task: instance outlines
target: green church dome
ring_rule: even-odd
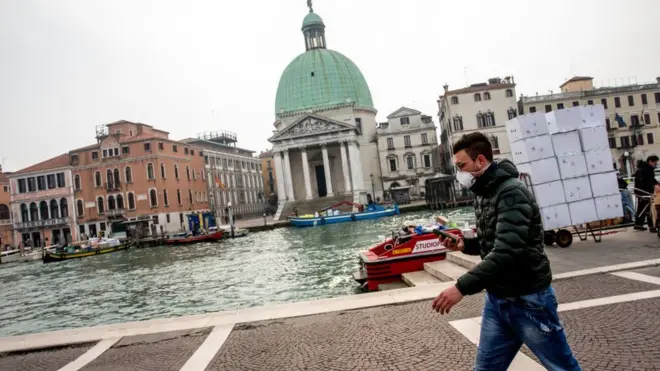
[[[350,59],[338,52],[326,49],[325,35],[324,31],[325,27],[320,17],[310,10],[303,22],[303,30],[307,51],[295,58],[286,68],[282,74],[277,91],[275,111],[276,115],[314,109],[321,109],[349,105],[363,108],[374,109],[372,98],[367,82],[357,66]]]

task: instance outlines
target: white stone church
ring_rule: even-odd
[[[374,198],[382,196],[381,176],[376,138],[376,112],[367,82],[358,68],[350,59],[339,53],[326,48],[325,26],[322,20],[310,7],[310,12],[304,19],[302,27],[306,51],[294,59],[283,72],[277,91],[275,113],[276,118],[274,135],[269,139],[273,146],[273,156],[278,188],[278,211],[275,217],[279,219],[286,207],[312,205],[319,206],[325,201],[328,205],[341,200],[349,200],[359,203],[366,203],[368,193]]]

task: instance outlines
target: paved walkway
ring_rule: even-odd
[[[452,282],[420,287],[298,303],[285,304],[205,315],[72,330],[0,339],[0,370],[31,371],[181,370],[186,371],[221,370],[320,370],[471,370],[478,342],[483,294],[467,297],[446,316],[441,316],[431,310],[430,299]],[[654,234],[629,232],[604,237],[603,244],[577,243],[568,249],[548,248],[557,279],[554,284],[560,304],[560,314],[573,349],[584,370],[660,370],[660,242]],[[523,347],[510,370],[532,371],[543,369],[530,351]],[[569,271],[577,259],[579,270]],[[619,265],[601,266],[613,260]]]

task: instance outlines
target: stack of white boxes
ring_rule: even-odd
[[[609,147],[605,125],[605,113],[602,105],[574,107],[546,113],[533,113],[517,117],[507,122],[507,134],[509,138],[513,160],[520,172],[528,174],[542,215],[544,229],[548,230],[619,217],[623,214],[616,176]]]

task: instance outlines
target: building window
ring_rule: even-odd
[[[164,144],[161,142],[159,142],[158,145],[158,149],[161,151],[165,150],[164,149]]]
[[[45,220],[49,219],[48,208],[48,204],[45,202],[47,201],[41,201],[39,205],[41,220]]]
[[[640,122],[639,117],[638,115],[632,115],[630,116],[631,122],[631,127],[638,127],[640,126]]]
[[[620,138],[621,147],[626,148],[630,147],[630,140],[628,136],[624,136]]]
[[[184,148],[184,154],[188,155],[189,153],[189,149],[188,148]]]
[[[480,93],[476,93],[475,95],[474,93],[474,101],[476,102],[481,101],[481,95]]]
[[[608,109],[608,103],[607,98],[602,98],[601,101],[601,103],[604,107],[604,109]]]
[[[165,206],[169,206],[169,203],[168,194],[167,190],[164,190],[163,193],[164,204]]]
[[[181,194],[179,189],[177,189],[177,201],[178,205],[182,205],[182,203]]]
[[[529,112],[531,113],[535,113],[536,111],[536,107],[534,106],[530,106],[529,108]]]
[[[485,92],[484,95],[484,100],[491,100],[491,96],[489,92]]]
[[[98,153],[97,151],[93,151],[91,154],[91,156],[93,160],[97,160],[99,158]]]
[[[560,109],[564,109],[564,104],[562,103],[558,103],[557,106],[558,111]]]
[[[615,97],[614,100],[615,104],[615,108],[620,108],[621,106],[620,97]]]
[[[546,113],[550,112],[552,111],[552,107],[549,103],[548,105],[545,105],[545,109]]]
[[[643,123],[643,124],[647,125],[651,125],[652,123],[651,124],[650,114],[644,114]]]
[[[478,128],[481,128],[485,127],[485,120],[483,115],[480,111],[476,116],[477,120],[477,124]]]
[[[409,135],[405,135],[404,138],[404,144],[406,148],[412,147],[411,142],[410,136]]]
[[[81,179],[79,174],[76,174],[74,177],[74,189],[77,190],[81,190]]]
[[[149,180],[154,180],[155,178],[154,168],[152,163],[149,163],[147,166],[147,176]]]
[[[68,209],[68,204],[66,199],[64,198],[63,197],[60,201],[60,215],[63,219],[64,218],[69,216]]]
[[[193,180],[197,181],[196,180],[196,176],[197,178],[195,170],[193,168],[192,172],[192,176]]]
[[[46,181],[46,177],[44,176],[38,176],[37,178],[37,182],[38,190],[44,190],[47,188]]]
[[[151,150],[151,143],[144,143],[144,151],[146,152],[150,152]]]
[[[97,197],[97,210],[99,214],[103,214],[105,212],[104,201],[104,200],[102,196],[98,196],[100,197]]]
[[[157,193],[158,192],[154,189],[152,189],[149,192],[150,207],[154,208],[158,206]]]
[[[136,208],[135,199],[134,193],[130,192],[132,193],[128,193],[128,207],[130,210],[134,210]]]
[[[656,103],[660,103],[660,92],[656,92],[654,95],[655,97],[655,101]]]
[[[650,144],[654,144],[654,138],[653,133],[647,133],[647,143]]]
[[[485,114],[485,119],[486,125],[487,127],[496,126],[495,117],[493,112],[490,111]]]
[[[36,203],[35,202],[31,202],[33,203],[30,203],[29,212],[30,210],[30,221],[36,221],[40,220],[39,217],[39,210]]]
[[[400,124],[403,126],[405,126],[409,124],[409,118],[407,117],[402,117],[404,118],[400,118]]]
[[[643,134],[638,134],[637,137],[637,141],[636,141],[638,145],[644,145],[644,138]]]
[[[454,131],[460,131],[464,130],[463,126],[462,117],[463,116],[455,116],[453,119],[453,125]]]
[[[167,215],[166,213],[166,222],[169,224],[171,221],[169,212]]]
[[[111,195],[107,197],[108,206],[108,210],[115,210],[116,208],[115,200],[114,196]]]
[[[512,119],[516,117],[517,115],[516,110],[512,108],[510,108],[507,110],[508,118],[511,119]]]
[[[158,215],[154,215],[152,218],[153,224],[159,224],[159,217]]]
[[[164,163],[161,162],[160,165],[161,178],[164,179],[166,178],[165,167]]]
[[[29,222],[29,214],[27,205],[23,203],[23,204],[20,205],[21,217],[21,221],[24,222]]]
[[[101,187],[102,185],[102,180],[100,171],[96,171],[95,174],[95,186],[97,187]]]
[[[572,104],[573,107],[575,107],[579,106],[579,101],[573,101]]]
[[[116,204],[118,209],[124,209],[124,203],[123,196],[120,194],[119,193],[116,197]]]
[[[106,182],[108,186],[109,190],[113,188],[113,174],[112,169],[108,169],[106,173]]]
[[[190,180],[191,180],[191,175],[189,166],[186,166],[186,171],[187,179]]]
[[[391,173],[397,171],[397,165],[396,158],[389,158],[388,160]]]
[[[422,133],[421,136],[421,140],[422,144],[426,145],[427,143],[428,145],[428,137],[427,133]]]
[[[610,120],[609,118],[606,118],[606,129],[609,130],[611,129]]]
[[[26,181],[25,179],[19,179],[18,182],[19,193],[25,193],[27,192]]]
[[[355,121],[357,133],[358,135],[362,135],[362,123],[361,118],[355,118]]]
[[[56,175],[57,183],[57,187],[60,188],[64,188],[66,185],[65,178],[65,174],[63,173],[57,173]]]
[[[115,168],[113,172],[114,183],[117,188],[120,184],[120,173],[118,168]]]
[[[59,206],[56,200],[51,200],[50,203],[50,217],[53,219],[55,219],[59,217]]]
[[[128,146],[123,146],[122,149],[122,154],[127,155],[130,153],[130,147]]]
[[[593,100],[588,100],[587,104],[589,105],[593,105]]]
[[[190,204],[193,204],[193,197],[192,190],[189,189],[189,200]]]
[[[647,105],[648,104],[647,95],[645,94],[641,94],[641,101],[643,105]]]
[[[615,138],[611,137],[609,139],[608,137],[609,147],[612,148],[616,148],[616,142]]]
[[[77,200],[76,202],[76,206],[77,216],[80,217],[84,216],[84,204],[82,200]]]
[[[422,154],[422,162],[424,167],[426,168],[430,168],[431,166],[431,155],[429,154]]]
[[[499,154],[499,140],[497,136],[494,135],[489,138],[491,143],[492,148],[494,151],[498,151]]]
[[[452,105],[456,105],[459,104],[459,98],[455,96],[451,97],[451,103]]]
[[[505,93],[506,97],[513,97],[513,91],[510,89],[506,89]]]
[[[55,175],[56,174],[50,174],[46,176],[47,184],[48,189],[51,189],[56,188]]]
[[[125,168],[125,179],[126,183],[132,183],[132,170],[130,166],[129,166]]]
[[[634,97],[631,95],[630,95],[626,98],[628,98],[628,105],[630,106],[634,106]]]
[[[174,153],[178,152],[178,148],[177,145],[173,145],[172,148],[173,152],[176,152]]]
[[[38,189],[37,188],[36,178],[32,177],[27,179],[28,188],[28,192],[34,192]]]
[[[174,166],[174,171],[175,179],[179,179],[179,173],[178,166],[176,163]]]
[[[415,159],[414,155],[407,155],[406,158],[407,166],[408,170],[414,170],[415,166]]]

